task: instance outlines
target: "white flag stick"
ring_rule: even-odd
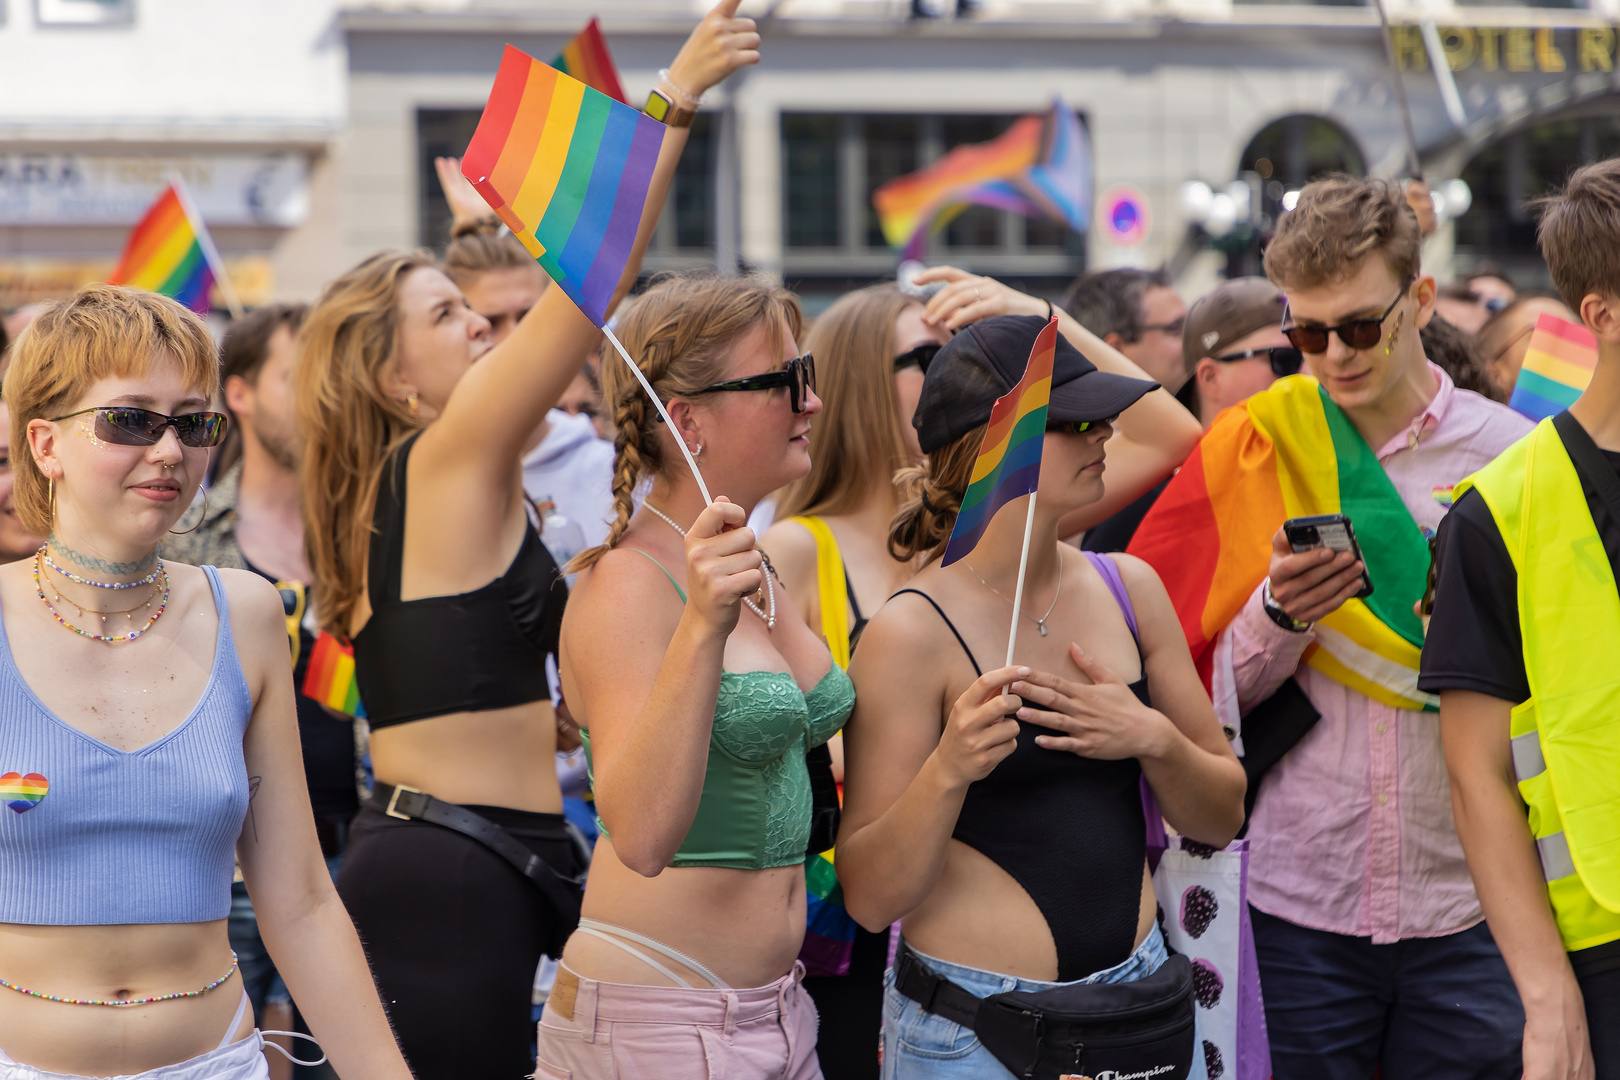
[[[1037,493],[1032,492],[1029,497],[1029,502],[1020,561],[1013,602],[1013,613],[1007,651],[1006,666],[1012,666],[1015,646],[1021,613],[1021,607],[1032,534]]]
[[[177,172],[169,176],[184,212],[198,238],[200,246],[234,319],[242,318],[244,310],[235,292],[221,257],[183,179]]]
[[[666,409],[646,377],[611,330],[604,326],[603,331],[652,401],[686,460],[699,487],[705,506],[713,502],[699,469],[697,462],[678,431]],[[1027,556],[1028,538],[1026,534],[1026,552]]]

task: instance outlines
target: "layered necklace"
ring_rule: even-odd
[[[749,609],[766,622],[768,630],[774,630],[777,619],[776,613],[777,609],[773,580],[774,571],[765,553],[761,551],[764,582],[760,592],[767,601],[764,610],[750,597],[744,597],[743,602]],[[688,531],[670,517],[649,503],[643,503],[644,507],[666,523],[684,538]]]
[[[1060,595],[1063,580],[1061,544],[1059,554],[1059,571],[1058,582],[1052,601],[1044,615],[1038,618],[1027,611],[1020,610],[1020,614],[1036,623],[1041,637],[1048,637],[1047,621],[1054,611]],[[1015,602],[993,586],[964,558],[962,561],[985,588],[999,596],[1011,605]]]
[[[160,558],[154,570],[144,578],[130,582],[103,582],[85,578],[65,570],[50,558],[46,546],[35,553],[33,577],[38,597],[59,624],[85,638],[111,644],[133,641],[151,629],[165,611],[170,597],[170,581],[163,562]],[[49,580],[44,571],[47,566],[62,577],[79,584],[109,590],[125,590],[151,584],[152,590],[143,603],[129,608],[103,612],[83,607],[69,597],[64,597],[54,583],[50,583],[51,597],[47,597],[46,586]],[[110,616],[123,615],[131,625],[137,613],[152,607],[155,599],[158,605],[142,626],[123,634],[105,634],[88,631],[68,621],[58,610],[55,604],[67,603],[77,610],[81,619],[99,617],[104,627]]]

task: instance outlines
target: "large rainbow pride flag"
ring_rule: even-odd
[[[1509,402],[1511,408],[1534,420],[1547,419],[1565,410],[1578,399],[1590,383],[1597,360],[1597,344],[1594,335],[1582,324],[1572,322],[1544,312],[1538,319]]]
[[[980,540],[996,512],[1007,503],[1037,491],[1055,356],[1057,321],[1055,317],[1038,333],[1020,382],[994,403],[984,438],[940,565],[948,565],[970,553]]]
[[[661,123],[508,45],[481,120],[462,160],[462,172],[512,232],[579,308],[600,327],[632,252],[665,131]]]
[[[958,146],[926,168],[887,182],[874,191],[871,199],[890,247],[903,248],[907,258],[920,257],[931,233],[937,232],[972,204],[1007,210],[1029,218],[1056,221],[1082,232],[1088,227],[1092,200],[1090,147],[1076,113],[1060,100],[1054,100],[1047,113],[1020,117],[1005,133],[986,143]]]
[[[169,296],[199,314],[210,312],[210,291],[214,282],[218,256],[199,216],[194,213],[179,181],[172,181],[136,225],[108,283],[118,285],[130,285]]]
[[[1351,519],[1375,591],[1365,599],[1353,599],[1317,623],[1315,643],[1305,652],[1305,662],[1342,684],[1400,709],[1433,709],[1438,700],[1416,688],[1423,633],[1414,606],[1425,590],[1429,562],[1428,543],[1370,447],[1313,377],[1298,375],[1278,380],[1272,387],[1221,413],[1142,522],[1127,550],[1151,564],[1166,586],[1206,689],[1211,689],[1216,640],[1268,573],[1273,537],[1286,518],[1341,512]]]
[[[552,67],[621,102],[628,103],[615,66],[595,16],[588,23],[551,62]]]

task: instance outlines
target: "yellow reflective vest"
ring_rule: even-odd
[[[1512,709],[1510,731],[1514,768],[1545,874],[1550,899],[1565,950],[1576,951],[1620,938],[1620,591],[1570,456],[1551,420],[1543,420],[1531,433],[1456,488],[1455,497],[1474,487],[1489,507],[1517,573],[1517,603],[1530,698]]]

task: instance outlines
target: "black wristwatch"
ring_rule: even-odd
[[[1313,623],[1295,619],[1277,605],[1271,590],[1269,576],[1263,583],[1262,594],[1263,608],[1272,621],[1281,628],[1292,633],[1302,633],[1311,629]]]

